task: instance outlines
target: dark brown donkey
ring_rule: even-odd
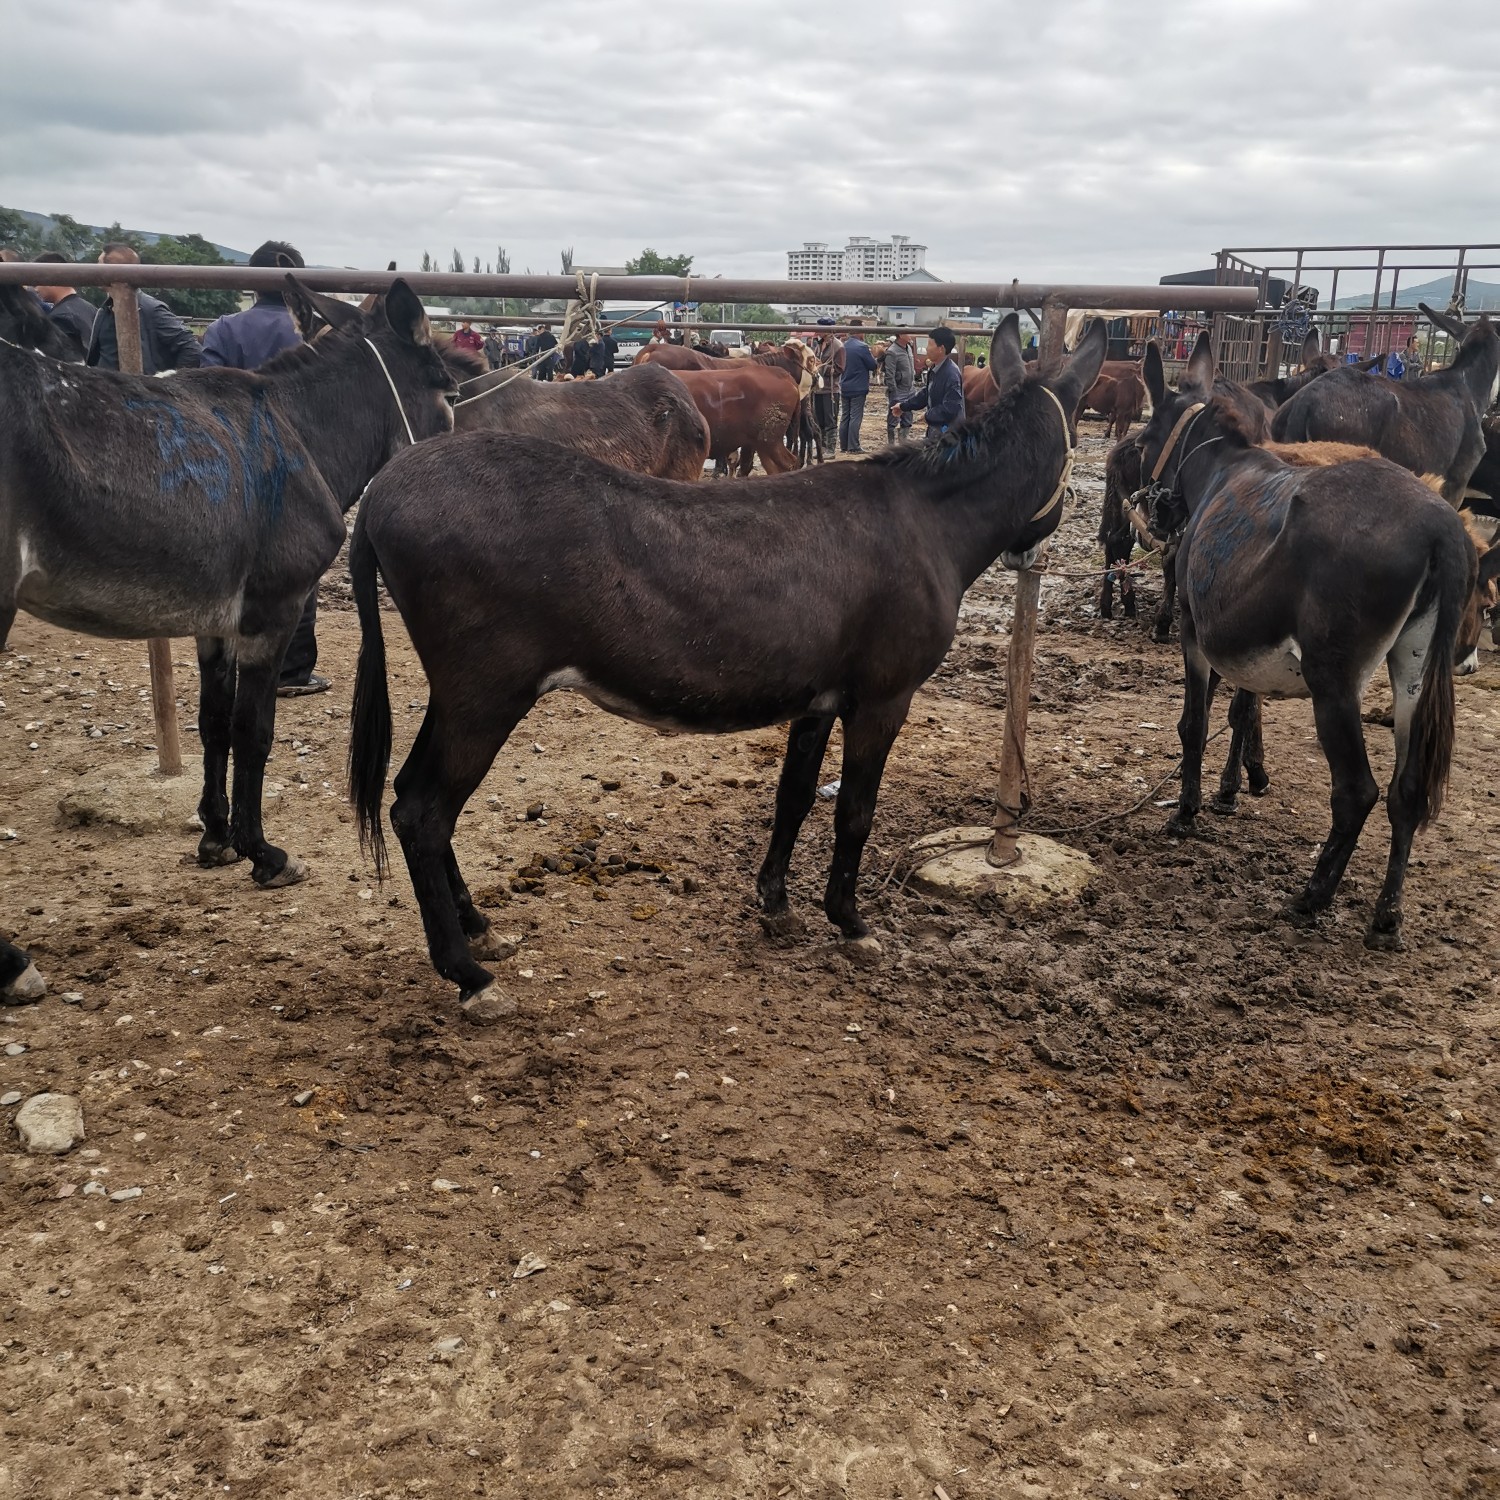
[[[1378,792],[1368,761],[1360,715],[1362,690],[1383,661],[1393,692],[1396,768],[1387,793],[1392,834],[1387,873],[1366,938],[1367,947],[1401,946],[1401,896],[1412,838],[1440,810],[1451,761],[1454,727],[1453,656],[1477,574],[1476,553],[1456,512],[1404,469],[1379,457],[1317,468],[1292,467],[1272,453],[1252,446],[1242,413],[1227,396],[1212,394],[1214,370],[1207,333],[1199,338],[1180,394],[1167,391],[1160,354],[1150,345],[1144,370],[1155,413],[1139,439],[1144,468],[1159,475],[1152,529],[1158,535],[1181,534],[1177,563],[1186,687],[1180,731],[1184,754],[1179,805],[1170,831],[1188,833],[1201,807],[1201,771],[1211,699],[1221,677],[1236,689],[1230,712],[1233,739],[1218,798],[1220,811],[1233,808],[1245,751],[1258,751],[1258,696],[1311,697],[1318,736],[1332,775],[1332,826],[1307,887],[1291,906],[1304,918],[1330,905]]]
[[[635,365],[604,381],[538,382],[512,371],[495,371],[467,381],[455,410],[456,432],[486,429],[544,438],[635,472],[678,480],[699,479],[710,449],[709,428],[683,383],[667,367],[651,363]]]
[[[1072,448],[1072,415],[1105,353],[1103,324],[1090,331],[1065,371],[1049,383],[1026,378],[1013,314],[996,331],[990,356],[1003,396],[981,419],[955,427],[942,443],[754,481],[725,481],[711,490],[633,475],[538,441],[480,432],[398,456],[363,497],[349,559],[362,634],[351,731],[350,783],[363,843],[384,870],[380,809],[392,738],[378,587],[382,575],[430,680],[428,710],[396,783],[391,819],[403,847],[437,972],[457,985],[469,1017],[490,1022],[514,1009],[479,962],[489,920],[473,906],[451,844],[457,818],[511,732],[543,693],[573,687],[607,710],[651,725],[718,734],[792,721],[770,846],[756,884],[769,923],[789,923],[785,878],[796,835],[813,802],[820,764],[835,717],[843,722],[844,760],[824,910],[858,954],[880,951],[856,905],[856,881],[886,759],[914,693],[948,652],[964,591],[1001,553],[1028,553],[1057,527]]]
[[[1319,376],[1275,412],[1271,432],[1276,441],[1331,441],[1355,443],[1370,448],[1416,474],[1438,476],[1443,497],[1457,507],[1486,448],[1480,420],[1500,391],[1500,337],[1485,317],[1465,333],[1451,367],[1400,383],[1347,366]]]
[[[196,637],[201,677],[199,726],[205,759],[198,861],[212,867],[248,857],[257,884],[275,888],[306,878],[306,865],[266,841],[261,810],[264,770],[273,739],[277,672],[307,595],[343,544],[343,514],[390,455],[414,440],[449,431],[455,383],[431,345],[423,306],[402,280],[395,282],[381,309],[366,315],[347,304],[306,291],[288,276],[288,300],[307,333],[328,322],[316,345],[288,350],[255,373],[206,368],[157,379],[64,365],[0,344],[0,623],[8,628],[17,606],[61,628],[113,638]],[[225,792],[231,749],[234,762],[232,811]]]

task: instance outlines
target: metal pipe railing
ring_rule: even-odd
[[[600,299],[654,302],[787,303],[806,306],[875,305],[894,294],[940,299],[940,305],[1025,309],[1047,303],[1065,307],[1107,310],[1192,310],[1239,313],[1253,310],[1258,299],[1254,288],[1135,286],[962,281],[914,284],[897,282],[826,282],[708,277],[602,276],[590,285]],[[73,286],[131,285],[141,289],[281,290],[285,284],[285,270],[244,266],[215,266],[25,263],[0,263],[0,284],[57,284],[60,276]],[[577,295],[577,278],[561,276],[311,268],[295,272],[300,283],[319,292],[384,293],[399,276],[419,295],[573,300]],[[902,305],[938,305],[913,301]]]

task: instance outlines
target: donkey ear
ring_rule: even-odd
[[[317,330],[318,319],[336,330],[357,324],[360,318],[358,309],[335,298],[329,297],[305,287],[292,274],[286,276],[287,291],[284,295],[305,339],[310,339]]]
[[[47,331],[48,319],[40,300],[27,289],[13,284],[0,285],[0,308],[13,319],[18,340],[23,346],[35,349],[42,341]]]
[[[1019,318],[1017,313],[1011,311],[998,325],[993,335],[989,353],[989,368],[1002,397],[1024,378],[1025,369],[1019,338]]]
[[[1436,326],[1461,342],[1469,331],[1462,321],[1454,319],[1443,313],[1439,313],[1423,302],[1418,302],[1419,310]]]
[[[1073,355],[1056,380],[1051,383],[1064,407],[1071,415],[1075,413],[1082,398],[1098,378],[1107,350],[1107,327],[1104,319],[1093,320],[1077,344]]]
[[[1215,370],[1210,332],[1205,330],[1199,334],[1179,389],[1190,387],[1203,392],[1212,390],[1215,376]]]
[[[425,308],[420,299],[402,278],[397,278],[392,284],[384,300],[384,313],[391,330],[406,343],[424,346],[431,344],[431,331]]]
[[[1153,339],[1148,344],[1143,363],[1143,376],[1154,410],[1159,411],[1166,399],[1166,384],[1164,366],[1159,347]]]
[[[1301,349],[1301,363],[1303,367],[1309,366],[1321,354],[1321,342],[1318,330],[1314,327],[1305,335]]]

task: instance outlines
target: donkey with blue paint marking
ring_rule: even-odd
[[[456,382],[434,347],[423,305],[402,279],[370,313],[308,290],[288,275],[288,300],[309,342],[281,354],[256,372],[202,368],[159,379],[61,364],[24,349],[0,343],[0,637],[20,608],[64,629],[113,638],[196,637],[201,680],[199,719],[204,768],[198,862],[213,867],[248,858],[256,884],[273,889],[306,879],[307,865],[267,841],[261,808],[265,765],[273,742],[277,672],[306,597],[343,545],[345,513],[388,459],[411,443],[451,431]],[[0,998],[26,967],[12,973],[20,950],[0,951]],[[232,800],[225,792],[233,754]]]
[[[1202,764],[1211,699],[1221,678],[1237,690],[1229,712],[1234,734],[1217,809],[1232,810],[1246,752],[1258,752],[1259,697],[1311,697],[1318,736],[1332,777],[1332,826],[1307,886],[1292,904],[1292,916],[1305,919],[1330,906],[1378,792],[1367,755],[1361,719],[1361,694],[1383,663],[1393,692],[1396,764],[1387,799],[1392,832],[1386,877],[1366,937],[1367,947],[1401,947],[1402,891],[1413,835],[1441,809],[1453,753],[1455,645],[1480,572],[1475,550],[1457,513],[1409,471],[1376,455],[1322,467],[1299,467],[1254,443],[1236,403],[1217,391],[1209,337],[1199,339],[1178,392],[1168,391],[1159,349],[1149,346],[1144,371],[1155,414],[1139,438],[1145,470],[1160,477],[1153,504],[1153,532],[1180,536],[1177,566],[1185,676],[1184,710],[1178,726],[1184,753],[1179,806],[1168,830],[1186,835],[1200,810]]]

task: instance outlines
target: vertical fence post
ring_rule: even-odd
[[[1002,866],[1015,862],[1024,800],[1025,748],[1034,663],[1034,646],[1038,619],[1041,573],[1034,566],[1017,572],[1011,634],[1007,654],[1006,681],[1006,706],[1002,744],[996,825],[988,856],[990,865]],[[1049,378],[1056,374],[1062,363],[1068,308],[1050,300],[1043,304],[1038,354],[1040,374]]]
[[[165,777],[182,775],[182,759],[176,711],[171,645],[168,639],[153,638],[147,642],[159,770]],[[109,288],[115,323],[119,368],[124,373],[141,374],[143,369],[137,290],[131,285],[113,284]]]

